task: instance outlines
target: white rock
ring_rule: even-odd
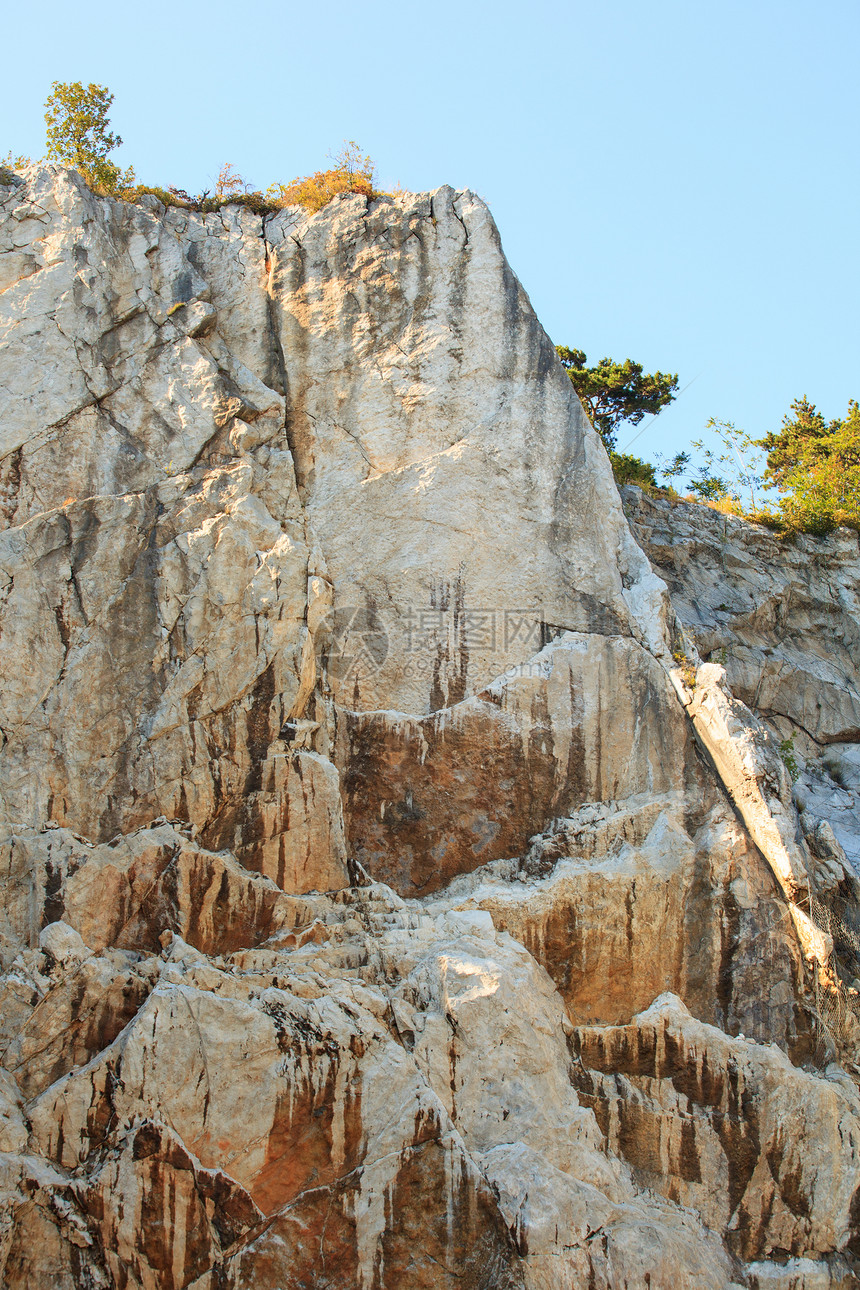
[[[65,922],[57,921],[47,925],[40,931],[39,940],[40,948],[59,963],[65,965],[81,961],[88,956],[90,952],[79,932]]]

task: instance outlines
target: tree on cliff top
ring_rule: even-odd
[[[781,518],[787,528],[823,535],[844,524],[860,529],[860,405],[851,399],[845,417],[828,421],[806,398],[795,400],[779,431],[756,442],[768,452],[765,480],[779,489]]]
[[[642,364],[629,359],[620,362],[604,357],[594,367],[588,368],[584,351],[557,345],[557,352],[595,428],[609,451],[614,451],[618,426],[625,421],[635,426],[648,414],[655,415],[675,398],[679,376],[660,373],[644,374]]]
[[[793,473],[799,460],[809,457],[810,451],[814,448],[826,454],[827,441],[843,427],[842,419],[834,419],[828,423],[815,406],[804,397],[793,401],[790,415],[785,416],[779,431],[770,433],[756,443],[768,452],[767,461],[766,480],[781,488],[789,475]]]
[[[121,137],[109,131],[109,112],[114,96],[106,87],[92,83],[85,87],[81,82],[65,83],[55,81],[46,103],[47,159],[60,161],[77,168],[88,182],[108,192],[134,183],[133,169],[123,172],[108,158],[108,154],[123,143]]]

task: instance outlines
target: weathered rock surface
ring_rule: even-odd
[[[844,528],[823,539],[800,534],[788,541],[760,525],[698,505],[643,495],[640,489],[627,488],[625,506],[636,537],[671,590],[674,608],[695,639],[702,658],[725,653],[725,668],[733,693],[763,717],[783,718],[794,730],[802,730],[819,744],[854,742],[860,733],[860,697],[857,692],[857,662],[860,649],[860,569],[857,533]]]
[[[344,797],[351,847],[364,866],[402,891],[425,894],[452,877],[497,857],[520,854],[551,819],[570,816],[585,803],[674,795],[678,805],[689,786],[702,784],[691,728],[682,718],[666,671],[631,638],[569,632],[533,656],[517,676],[500,678],[470,699],[421,719],[391,713],[347,714],[340,724],[344,739],[337,756],[344,768]]]
[[[58,1208],[65,1225],[54,1239],[70,1285],[83,1265],[132,1284],[191,1284],[298,1284],[435,1284],[532,1285],[527,1253],[534,1241],[562,1279],[632,1262],[656,1276],[689,1248],[708,1242],[717,1267],[731,1268],[718,1243],[692,1220],[660,1208],[604,1151],[596,1120],[576,1099],[568,1037],[572,1033],[561,999],[531,955],[483,914],[441,912],[434,917],[380,885],[328,897],[290,898],[265,878],[254,879],[281,908],[282,932],[263,940],[272,925],[271,909],[258,901],[256,926],[241,891],[249,949],[207,957],[208,928],[188,928],[191,943],[166,930],[160,954],[144,952],[150,929],[140,930],[136,951],[114,951],[112,961],[141,983],[134,1014],[117,1034],[91,1035],[87,963],[105,970],[106,955],[93,955],[71,924],[50,924],[49,940],[75,943],[74,957],[59,965],[47,949],[21,949],[8,973],[22,997],[3,1059],[26,1099],[26,1127],[9,1146],[55,1163],[37,1207],[20,1214],[11,1239],[8,1276],[36,1277],[32,1223]],[[549,1238],[543,1208],[522,1211],[534,1173],[552,1190],[556,1179],[576,1216],[574,1236]],[[642,1224],[660,1232],[663,1250],[624,1250]],[[135,836],[137,852],[165,845],[171,830],[162,826],[152,838]],[[43,1048],[20,1051],[38,1011]],[[65,1004],[72,985],[83,1001],[71,1024]],[[613,1234],[612,1251],[589,1237],[605,1224]],[[85,907],[71,919],[87,931],[91,912]],[[212,858],[186,845],[188,857],[206,866]],[[501,1209],[493,1187],[504,1187],[511,1216]],[[151,1232],[146,1215],[154,1207],[163,1219]],[[75,843],[56,833],[44,835],[56,847]]]
[[[794,926],[777,884],[727,806],[717,806],[689,836],[677,822],[677,805],[670,797],[629,800],[624,810],[593,806],[536,839],[523,862],[501,862],[453,884],[445,896],[490,913],[495,923],[525,944],[554,980],[572,1018],[579,1023],[614,1025],[627,1023],[665,991],[680,995],[703,1021],[765,1041],[776,1041],[799,1062],[810,1056],[812,1039],[809,1014],[800,1002],[804,970]],[[761,979],[761,961],[769,964],[766,985]]]
[[[723,665],[733,694],[769,724],[779,739],[791,739],[801,775],[795,796],[814,818],[827,818],[852,863],[860,865],[860,833],[857,792],[860,788],[860,692],[857,685],[860,660],[860,554],[857,533],[844,529],[824,538],[800,535],[787,542],[762,526],[697,505],[644,495],[637,488],[625,489],[625,504],[633,531],[672,593],[673,604],[702,657]]]
[[[843,1035],[855,1055],[860,1041],[860,756],[853,714],[860,699],[858,629],[858,535],[845,529],[827,537],[780,540],[761,526],[702,507],[659,497],[647,498],[637,489],[626,489],[624,498],[634,532],[671,588],[688,639],[712,663],[698,670],[695,692],[685,696],[692,716],[755,840],[764,848],[784,891],[807,892],[802,908],[792,908],[799,937],[820,962],[826,961],[834,986],[819,1003],[833,1030]]]
[[[776,1248],[796,1255],[808,1251],[811,1231],[818,1249],[838,1250],[850,1239],[856,1182],[858,1092],[853,1082],[838,1068],[823,1077],[796,1069],[775,1045],[759,1045],[727,1037],[723,1031],[696,1022],[674,995],[663,995],[628,1027],[582,1028],[576,1032],[576,1050],[583,1064],[576,1082],[583,1102],[592,1107],[613,1148],[630,1162],[639,1181],[686,1205],[692,1205],[713,1229],[727,1231],[728,1245],[747,1260]]]
[[[17,1287],[385,1288],[851,1286],[860,1254],[859,1113],[847,948],[858,904],[844,849],[854,801],[815,816],[810,756],[800,818],[777,746],[787,721],[833,751],[849,784],[856,731],[857,550],[840,536],[838,582],[795,594],[802,563],[741,533],[739,557],[716,561],[713,512],[682,522],[632,494],[633,539],[603,450],[503,254],[487,207],[468,192],[336,201],[312,218],[296,207],[263,219],[236,205],[209,215],[95,198],[73,172],[47,166],[0,190],[0,1280]],[[770,579],[770,613],[754,577]],[[772,634],[790,619],[793,644]]]

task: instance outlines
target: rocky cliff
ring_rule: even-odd
[[[209,215],[94,197],[73,172],[47,166],[0,190],[0,875],[0,1197],[0,1265],[5,1286],[162,1289],[455,1287],[822,1287],[855,1285],[860,1226],[856,901],[857,549],[850,537],[790,549],[704,510],[618,497],[606,456],[503,253],[488,209],[468,191],[388,198],[340,197],[312,218],[296,207],[265,218],[233,205]]]

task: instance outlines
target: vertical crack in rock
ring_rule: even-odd
[[[267,239],[266,224],[270,217],[264,214],[261,218],[261,233],[265,254],[267,325],[269,356],[267,367],[274,374],[275,380],[270,375],[265,383],[272,385],[284,398],[283,432],[292,458],[297,487],[301,498],[305,484],[302,474],[295,441],[291,433],[290,393],[288,371],[276,316],[272,282],[275,271],[275,254]]]

